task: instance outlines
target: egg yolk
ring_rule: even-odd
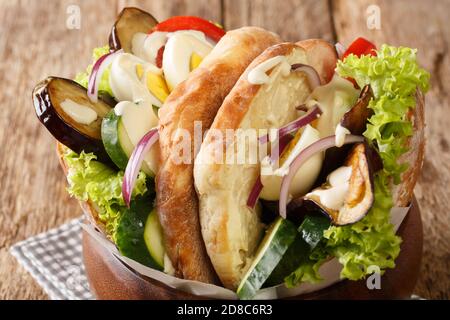
[[[139,79],[140,80],[141,80],[144,74],[144,69],[142,65],[141,64],[137,64],[136,67],[136,73]]]
[[[170,92],[168,88],[165,80],[162,75],[158,75],[150,72],[147,75],[147,87],[152,94],[159,100],[162,102],[164,102],[168,96]]]
[[[190,63],[190,69],[191,71],[195,69],[199,66],[203,59],[201,56],[195,53],[194,52],[191,56]]]

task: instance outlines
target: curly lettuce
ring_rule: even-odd
[[[75,81],[87,89],[89,77],[92,71],[93,64],[102,56],[110,52],[109,46],[105,46],[103,47],[98,47],[93,50],[92,59],[93,63],[86,68],[86,71],[78,73],[75,78]],[[109,84],[110,66],[104,72],[101,78],[99,85],[99,91],[103,91],[114,97],[112,90]]]
[[[378,174],[375,178],[374,196],[376,200],[368,216],[353,225],[340,227],[331,227],[323,233],[326,240],[326,247],[329,252],[337,258],[344,268],[341,273],[341,277],[353,280],[357,280],[362,278],[368,274],[368,267],[372,265],[376,265],[382,270],[395,267],[395,261],[400,251],[401,238],[395,234],[394,226],[390,222],[390,211],[393,205],[392,196],[389,187],[388,181],[385,174]]]
[[[369,83],[374,93],[374,98],[368,105],[374,112],[369,121],[364,136],[377,147],[383,162],[385,172],[391,177],[397,185],[400,181],[401,173],[407,169],[408,164],[401,164],[397,162],[398,158],[408,150],[405,146],[407,138],[413,134],[413,126],[406,116],[409,110],[416,105],[415,95],[417,88],[425,92],[429,89],[430,73],[419,67],[416,56],[416,49],[383,45],[375,57],[366,55],[359,57],[352,54],[346,57],[344,61],[339,61],[336,70],[340,76],[353,78],[361,88]]]
[[[115,241],[115,235],[120,217],[126,209],[122,194],[123,171],[117,172],[104,164],[96,160],[96,156],[92,153],[86,153],[82,152],[78,154],[67,148],[64,154],[64,158],[68,166],[68,173],[67,177],[69,185],[68,190],[69,194],[81,201],[85,201],[89,200],[97,206],[100,220],[105,224],[107,234]],[[133,200],[137,195],[143,195],[147,192],[146,177],[142,171],[138,177],[132,196]]]
[[[425,92],[429,89],[429,73],[419,67],[417,62],[415,49],[383,45],[375,57],[366,55],[359,57],[350,54],[344,61],[338,61],[336,72],[341,76],[353,78],[361,88],[369,83],[373,91],[374,97],[368,106],[374,110],[364,135],[373,146],[377,148],[382,159],[384,168],[375,177],[374,194],[375,198],[373,207],[364,219],[352,225],[340,227],[332,226],[324,232],[324,238],[317,248],[312,251],[306,261],[301,265],[285,279],[286,286],[293,287],[302,282],[317,282],[321,280],[318,270],[323,263],[331,256],[336,257],[343,266],[340,277],[352,280],[359,280],[369,274],[368,267],[372,265],[378,266],[383,273],[386,268],[395,268],[395,261],[400,251],[401,238],[396,235],[394,228],[390,221],[390,211],[393,206],[393,200],[389,185],[391,181],[399,183],[402,172],[407,169],[408,164],[401,164],[397,162],[400,156],[406,152],[405,144],[406,140],[413,132],[413,126],[406,116],[407,112],[416,105],[415,95],[417,88]]]

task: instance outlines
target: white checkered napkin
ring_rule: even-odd
[[[64,300],[93,299],[87,280],[82,259],[81,232],[81,225],[82,217],[71,221],[57,228],[30,238],[18,243],[11,247],[10,252],[19,262],[35,279],[52,300]]]

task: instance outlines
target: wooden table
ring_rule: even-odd
[[[90,0],[36,1],[0,0],[0,79],[1,89],[0,138],[0,299],[47,299],[45,293],[8,252],[9,247],[16,242],[59,225],[82,214],[76,202],[65,193],[65,181],[54,152],[54,141],[36,119],[31,102],[31,90],[36,83],[48,75],[71,77],[89,63],[92,48],[106,44],[109,31],[117,13],[126,5],[136,5],[153,13],[158,20],[174,15],[197,15],[222,23],[227,30],[246,25],[262,26],[278,33],[285,39],[293,41],[314,37],[326,39],[333,42],[339,41],[346,45],[358,35],[366,36],[379,44],[384,42],[418,48],[420,63],[432,73],[432,88],[427,97],[427,151],[423,171],[416,189],[416,194],[422,210],[425,240],[422,273],[415,292],[422,297],[448,299],[450,295],[450,198],[449,194],[450,178],[450,98],[447,91],[450,87],[450,29],[447,25],[450,12],[450,0],[396,0],[392,1],[370,0],[353,1],[347,0],[285,0],[281,1],[261,0],[180,0],[124,1]],[[70,30],[66,27],[67,9],[70,4],[78,4],[81,11],[81,30]],[[369,30],[366,18],[380,8],[381,28]]]

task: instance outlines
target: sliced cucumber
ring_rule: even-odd
[[[116,244],[120,252],[125,256],[149,267],[159,270],[164,270],[160,262],[155,260],[148,250],[144,236],[144,231],[149,214],[153,211],[153,198],[147,194],[138,197],[133,200],[130,207],[123,213],[119,221],[115,235],[116,240]]]
[[[101,133],[102,139],[105,149],[112,160],[120,169],[125,169],[127,165],[129,157],[130,157],[133,151],[134,147],[130,140],[121,120],[121,116],[115,114],[114,109],[102,120]]]
[[[318,244],[323,238],[323,234],[325,230],[326,230],[330,227],[331,223],[330,219],[322,215],[307,215],[302,223],[298,229],[300,236],[306,244],[308,244],[310,250],[312,251]]]
[[[298,235],[283,256],[281,260],[273,271],[270,275],[266,282],[264,283],[264,287],[269,287],[273,286],[278,285],[284,282],[285,277],[287,276],[299,267],[302,262],[307,258],[310,252],[309,247],[305,241]]]
[[[243,278],[237,290],[237,294],[240,299],[251,299],[262,286],[278,264],[289,247],[295,239],[297,234],[297,230],[293,223],[280,217],[279,216],[267,231],[265,236],[260,246],[252,264]]]
[[[105,150],[116,166],[123,170],[125,170],[129,159],[134,150],[134,146],[130,139],[126,129],[122,121],[122,116],[117,116],[113,109],[102,121],[101,134],[102,139]],[[142,163],[142,170],[150,177],[154,177],[154,174],[145,161]]]
[[[149,215],[146,221],[144,232],[144,237],[145,243],[150,254],[155,261],[159,264],[161,268],[164,268],[164,254],[165,252],[163,242],[163,231],[159,221],[157,212],[155,208]]]
[[[330,227],[330,221],[327,217],[320,215],[307,215],[298,229],[298,234],[294,242],[290,246],[279,263],[274,270],[264,285],[266,287],[277,285],[284,282],[284,279],[291,273],[297,269],[300,265],[306,261],[311,252],[319,243],[323,238],[324,231]]]

